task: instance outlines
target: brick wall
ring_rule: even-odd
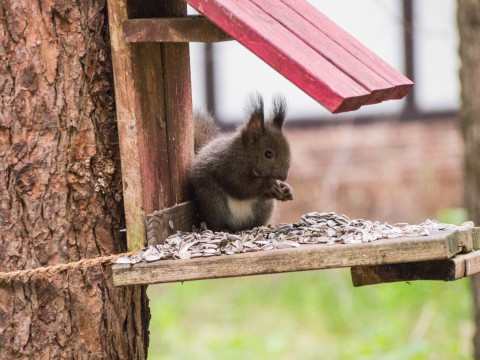
[[[361,218],[392,222],[419,222],[427,218],[436,218],[438,208],[462,207],[462,144],[460,135],[457,130],[457,122],[453,121],[394,123],[382,123],[363,125],[347,125],[315,128],[287,129],[287,133],[292,149],[292,164],[288,181],[294,189],[294,201],[279,205],[274,222],[296,222],[300,215],[310,211],[334,211],[345,214],[352,218]]]

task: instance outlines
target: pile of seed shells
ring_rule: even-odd
[[[165,259],[185,259],[223,255],[231,255],[239,253],[262,251],[276,249],[296,248],[304,244],[351,244],[364,243],[382,239],[391,239],[401,237],[409,237],[428,236],[433,231],[444,231],[458,229],[467,229],[475,226],[471,220],[459,226],[442,223],[432,220],[428,220],[418,225],[413,225],[406,223],[389,224],[360,219],[352,220],[344,215],[338,215],[333,212],[324,213],[312,212],[302,216],[298,223],[290,224],[282,224],[278,226],[263,226],[237,233],[215,232],[207,229],[203,222],[200,229],[195,229],[191,232],[179,232],[168,237],[163,245],[151,245],[132,256],[119,258],[116,262],[120,264],[135,264],[143,261],[150,262]]]

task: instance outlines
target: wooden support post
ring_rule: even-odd
[[[135,250],[146,245],[146,215],[155,211],[186,200],[185,174],[187,165],[193,155],[193,133],[191,121],[191,95],[188,44],[165,44],[147,43],[129,44],[124,38],[122,24],[129,18],[141,18],[186,15],[186,4],[181,1],[145,1],[140,4],[134,2],[128,3],[124,0],[108,0],[117,111],[122,166],[128,249]]]
[[[459,254],[450,259],[442,260],[428,261],[405,263],[382,265],[356,266],[351,268],[352,279],[353,285],[357,287],[361,286],[403,281],[428,280],[434,280],[451,281],[474,275],[480,272],[480,251],[474,251],[466,254]]]
[[[418,280],[434,280],[453,281],[464,277],[465,271],[465,261],[461,258],[455,257],[451,259],[405,263],[381,265],[355,266],[351,268],[352,283],[356,287],[394,282],[406,282]]]
[[[142,132],[137,123],[137,118],[141,116],[136,109],[136,104],[140,101],[133,76],[133,70],[131,48],[123,38],[121,27],[123,20],[127,19],[126,0],[108,0],[108,7],[114,76],[117,117],[119,136],[122,169],[123,191],[127,231],[128,246],[129,250],[134,250],[143,246],[146,232],[144,219],[145,215],[143,201],[144,197],[143,192],[141,172],[140,149],[142,139],[139,138]]]
[[[187,168],[194,156],[193,137],[192,104],[189,47],[189,43],[166,43],[162,45],[162,55],[163,61],[162,65],[164,77],[164,102],[166,122],[167,128],[168,160],[170,175],[170,191],[171,195],[170,206],[183,202],[187,200],[188,192],[186,181]],[[169,16],[178,15],[179,13],[186,12],[186,3],[179,1],[170,1],[166,3],[173,3],[177,2],[185,9],[179,9],[175,11],[170,10]]]

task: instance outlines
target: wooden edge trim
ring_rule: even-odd
[[[217,42],[234,40],[231,36],[224,31],[205,17],[196,15],[183,17],[167,18],[130,19],[123,21],[123,33],[127,42],[135,43],[140,42]]]
[[[157,211],[147,216],[147,240],[149,245],[160,244],[169,236],[178,231],[191,231],[195,221],[195,209],[192,201],[187,201],[159,211]]]

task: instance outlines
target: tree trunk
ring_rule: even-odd
[[[123,213],[118,140],[115,115],[106,5],[104,0],[51,1],[2,0],[0,7],[0,271],[9,271],[63,263],[110,254],[125,250],[125,242],[118,233],[123,224]],[[145,359],[148,342],[148,301],[144,287],[113,288],[108,268],[97,266],[83,271],[71,270],[46,278],[0,285],[0,359]]]
[[[465,146],[464,165],[465,172],[464,179],[465,203],[470,219],[474,220],[476,224],[480,224],[480,66],[480,0],[458,0],[458,25],[460,37],[460,47],[461,69],[460,73],[462,98],[462,106],[460,120],[461,128]],[[475,358],[480,360],[480,274],[471,278],[475,312],[475,320],[477,327],[474,339]]]

